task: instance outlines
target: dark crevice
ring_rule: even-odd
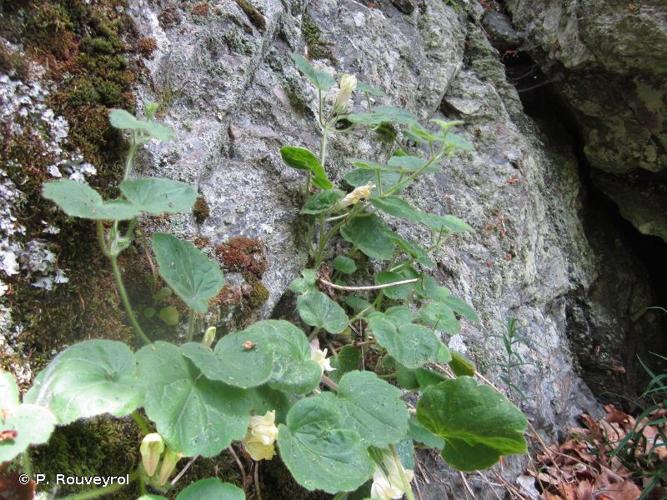
[[[517,89],[527,115],[534,119],[546,135],[558,143],[567,145],[577,161],[582,188],[582,217],[587,238],[599,261],[600,276],[589,290],[577,290],[568,297],[568,334],[583,378],[602,401],[617,403],[630,410],[635,405],[629,401],[642,391],[649,379],[637,358],[657,370],[664,369],[659,359],[650,352],[667,353],[667,340],[664,335],[667,325],[667,314],[657,310],[644,311],[643,307],[648,305],[667,307],[667,244],[660,238],[642,234],[620,214],[617,205],[593,184],[592,176],[593,170],[584,152],[584,141],[574,115],[559,95],[553,79],[542,73],[537,65],[526,52],[517,52],[503,58],[508,79]],[[600,308],[608,310],[606,317],[619,318],[615,324],[599,319]],[[634,296],[645,298],[634,310],[628,305]],[[609,310],[625,303],[627,310]]]

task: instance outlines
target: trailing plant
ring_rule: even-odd
[[[140,447],[143,462],[131,477],[163,494],[173,487],[170,478],[182,457],[214,457],[237,441],[254,460],[270,460],[277,452],[297,482],[308,490],[321,490],[341,497],[362,487],[374,498],[414,498],[411,487],[414,443],[438,449],[449,465],[465,472],[490,467],[505,455],[525,452],[526,417],[503,396],[474,379],[474,366],[460,354],[450,352],[440,335],[458,333],[461,320],[479,322],[474,309],[436,281],[428,271],[436,266],[430,256],[449,236],[472,229],[456,216],[424,212],[410,204],[401,194],[422,176],[441,170],[443,161],[471,145],[451,130],[461,122],[433,121],[425,127],[409,111],[389,106],[372,106],[383,91],[343,74],[331,106],[326,98],[336,83],[333,76],[316,68],[298,54],[292,60],[317,90],[321,141],[318,153],[298,145],[281,147],[280,154],[287,165],[305,172],[303,213],[312,241],[308,241],[309,265],[291,285],[301,323],[267,319],[221,337],[212,349],[216,329],[209,328],[201,341],[195,341],[196,315],[203,315],[225,281],[218,266],[192,244],[159,232],[150,239],[161,277],[191,310],[187,342],[180,344],[151,340],[134,317],[117,259],[133,242],[138,217],[190,211],[197,196],[194,187],[168,179],[131,177],[134,154],[148,139],[171,140],[174,133],[153,119],[154,108],[149,107],[145,121],[120,110],[111,110],[111,124],[130,133],[130,147],[119,199],[105,200],[86,184],[64,180],[46,183],[43,193],[69,215],[95,220],[102,250],[109,259],[127,316],[144,346],[135,351],[123,343],[109,340],[90,340],[73,345],[55,357],[38,376],[20,406],[14,384],[5,373],[2,392],[3,426],[13,433],[0,442],[0,460],[11,460],[32,444],[44,443],[53,427],[96,415],[133,416],[146,435]],[[335,134],[359,134],[371,130],[383,141],[388,152],[386,160],[349,159],[352,168],[344,177],[347,193],[331,181],[326,170],[328,141]],[[176,498],[244,498],[241,489],[208,478],[185,488]],[[392,230],[389,223],[394,218],[421,225],[432,234],[428,245],[407,238]],[[363,92],[366,110],[350,112],[353,92]],[[419,396],[415,409],[408,404],[397,384]],[[25,419],[44,432],[23,435]],[[373,274],[373,283],[357,284],[367,271]],[[44,416],[20,408],[38,407]],[[92,491],[86,498],[105,493]],[[150,423],[137,411],[142,408]]]

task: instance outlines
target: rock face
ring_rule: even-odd
[[[582,135],[586,157],[593,168],[618,177],[600,176],[598,186],[619,205],[621,211],[641,232],[665,238],[667,227],[663,212],[658,210],[664,198],[665,175],[645,175],[664,171],[667,166],[667,4],[659,0],[628,2],[597,0],[534,1],[509,0],[505,3],[517,28],[523,31],[527,39],[525,45],[549,76],[558,78],[557,91],[572,112]],[[650,193],[634,180],[638,176],[651,179],[650,184],[663,186]]]

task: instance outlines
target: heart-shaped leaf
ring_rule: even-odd
[[[405,367],[413,369],[418,368],[429,362],[439,361],[439,353],[448,353],[447,349],[434,334],[432,331],[422,326],[409,323],[398,327],[382,313],[373,313],[369,319],[369,326],[378,344],[385,348],[389,354]]]
[[[188,306],[196,312],[205,313],[208,308],[208,302],[219,293],[224,284],[224,277],[217,263],[211,260],[192,244],[165,233],[154,233],[152,240],[152,246],[159,268],[160,275],[165,281]]]
[[[42,193],[45,198],[54,202],[69,216],[95,220],[128,220],[137,217],[141,210],[125,200],[116,200],[105,202],[99,194],[87,184],[69,179],[62,179],[43,183]]]
[[[390,271],[383,271],[375,275],[375,283],[378,285],[383,285],[403,281],[409,279],[415,278],[419,275],[415,270],[409,267],[396,272]],[[409,283],[385,288],[384,287],[383,292],[386,297],[396,300],[404,300],[410,295],[415,288],[415,283]]]
[[[343,426],[340,413],[336,407],[335,397],[328,398],[321,395],[300,400],[290,410],[285,424],[279,426],[278,444],[281,458],[299,484],[309,490],[320,489],[332,494],[342,491],[353,491],[366,481],[372,473],[374,466],[358,433]]]
[[[245,391],[219,382],[207,379],[190,361],[183,357],[179,348],[175,345],[164,342],[157,342],[143,348],[137,352],[139,375],[145,390],[145,402],[144,406],[147,416],[155,423],[157,430],[163,437],[171,449],[181,452],[186,456],[201,455],[205,457],[215,456],[230,445],[232,441],[239,440],[245,435],[249,421],[249,412],[251,403]]]
[[[47,442],[56,425],[56,418],[47,408],[31,404],[20,404],[18,387],[12,375],[7,372],[0,371],[0,431],[3,435],[3,439],[0,439],[0,463],[10,461],[24,451],[31,445],[43,444]]]
[[[453,372],[458,376],[475,376],[476,368],[474,363],[462,354],[456,351],[450,351],[452,359],[449,364]]]
[[[343,196],[342,192],[338,190],[328,190],[324,191],[320,191],[309,198],[306,202],[301,212],[305,214],[314,215],[325,212],[333,208]]]
[[[120,109],[111,109],[109,113],[109,119],[112,126],[119,129],[132,130],[136,130],[142,132],[152,138],[164,141],[169,141],[174,139],[175,135],[171,128],[156,122],[152,120],[146,121],[138,119],[127,111]]]
[[[346,256],[342,255],[338,255],[332,262],[333,269],[341,273],[348,275],[353,273],[358,269],[354,260]]]
[[[342,226],[340,231],[343,238],[352,244],[369,257],[379,260],[388,260],[392,258],[394,254],[395,245],[394,241],[391,237],[391,232],[388,227],[384,224],[380,218],[373,214],[354,217],[346,224]]]
[[[417,405],[417,418],[424,427],[445,441],[441,456],[452,466],[463,471],[470,471],[488,468],[497,462],[501,456],[526,452],[526,444],[523,434],[527,426],[526,417],[507,398],[489,386],[477,384],[473,378],[464,376],[456,379],[443,381],[426,389]]]
[[[353,371],[346,374],[341,378],[337,394],[337,398],[340,403],[339,409],[343,416],[345,422],[357,431],[366,445],[382,448],[395,443],[404,438],[408,429],[409,414],[406,406],[401,397],[401,391],[380,378],[374,373],[367,371]]]
[[[223,482],[217,478],[209,478],[199,480],[189,485],[185,488],[176,496],[176,500],[199,500],[204,499],[227,500],[245,500],[245,495],[243,490],[232,484]]]
[[[422,213],[421,222],[435,231],[439,231],[443,230],[450,233],[460,233],[472,231],[472,227],[459,218],[452,215],[439,215],[428,213]]]
[[[333,184],[329,180],[324,169],[319,160],[311,151],[306,148],[291,146],[285,146],[280,149],[281,155],[285,163],[293,168],[312,171],[313,177],[313,183],[318,187],[322,189],[329,190],[333,188]]]
[[[426,304],[420,311],[419,316],[420,321],[432,328],[454,334],[460,332],[460,325],[452,309],[444,303],[438,302]]]
[[[345,174],[344,179],[346,183],[353,187],[357,187],[371,183],[377,185],[377,174],[374,170],[360,169],[356,169]],[[400,173],[394,172],[380,171],[380,181],[383,191],[386,191],[396,184],[401,177]],[[379,192],[377,187],[372,190],[373,196],[378,196]]]
[[[107,340],[90,340],[73,345],[55,357],[38,376],[25,398],[26,402],[49,408],[56,417],[59,425],[64,425],[81,418],[87,418],[106,413],[119,417],[128,415],[142,404],[142,389],[138,378],[135,355],[123,342]]]
[[[125,180],[119,186],[122,193],[131,203],[142,211],[155,215],[166,213],[182,213],[191,210],[197,198],[197,193],[194,187],[185,183],[163,178],[140,178],[131,180]]]
[[[301,318],[306,324],[323,329],[330,333],[340,333],[347,327],[348,319],[343,308],[331,299],[325,294],[319,291],[312,291],[300,296],[297,301],[297,309]]]
[[[336,369],[328,375],[335,381],[339,381],[341,377],[347,373],[358,369],[361,359],[361,350],[358,348],[351,345],[345,345],[340,350],[333,358],[331,362],[332,367]]]

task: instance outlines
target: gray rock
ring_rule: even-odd
[[[277,150],[286,143],[317,149],[319,137],[315,117],[316,95],[290,62],[289,52],[303,52],[306,43],[301,26],[305,10],[333,56],[315,63],[332,71],[355,73],[362,80],[383,88],[389,96],[381,102],[405,107],[425,119],[444,116],[441,109],[453,110],[465,123],[463,134],[475,145],[475,151],[450,159],[442,173],[426,178],[407,192],[415,205],[436,213],[461,215],[476,230],[473,234],[451,239],[437,251],[437,279],[474,305],[481,317],[481,325],[465,324],[456,342],[502,390],[509,390],[499,379],[504,352],[499,338],[509,317],[517,317],[527,341],[519,348],[527,363],[514,373],[514,382],[526,396],[512,394],[545,440],[554,440],[582,411],[598,412],[597,402],[578,375],[569,337],[572,305],[575,300],[593,309],[599,301],[590,291],[603,266],[585,234],[577,164],[567,145],[551,143],[523,113],[516,91],[505,81],[504,68],[478,26],[445,2],[428,2],[410,16],[397,16],[393,7],[379,3],[373,8],[352,0],[322,0],[309,4],[300,1],[254,0],[253,4],[265,18],[265,30],[259,31],[233,2],[219,2],[209,17],[194,19],[188,11],[180,11],[181,23],[164,31],[157,20],[161,11],[154,3],[133,0],[130,8],[142,36],[153,36],[159,43],[154,58],[146,62],[150,80],[139,89],[141,100],[169,98],[166,121],[178,131],[176,142],[151,146],[144,158],[144,171],[196,183],[210,206],[210,217],[200,225],[187,218],[172,221],[170,230],[190,237],[206,236],[216,243],[240,234],[262,238],[268,250],[269,269],[263,278],[271,296],[262,313],[266,318],[306,262],[306,254],[298,247],[298,192],[304,181],[302,174],[283,165]],[[336,181],[348,168],[344,159],[351,156],[373,158],[386,153],[372,138],[356,134],[333,137],[327,169]],[[423,498],[462,498],[461,477],[430,455],[421,457],[434,481],[419,484]],[[600,308],[598,326],[609,334],[608,324],[619,325],[631,300],[645,302],[649,297],[620,297],[624,310]],[[527,459],[513,457],[500,472],[512,481],[520,476]],[[475,475],[468,480],[482,498],[496,497],[488,483]],[[391,221],[398,231],[420,239],[429,238],[420,229]],[[643,279],[628,264],[628,281]],[[611,249],[622,264],[633,258]],[[581,327],[594,324],[585,316]],[[479,4],[468,6],[479,15]]]

